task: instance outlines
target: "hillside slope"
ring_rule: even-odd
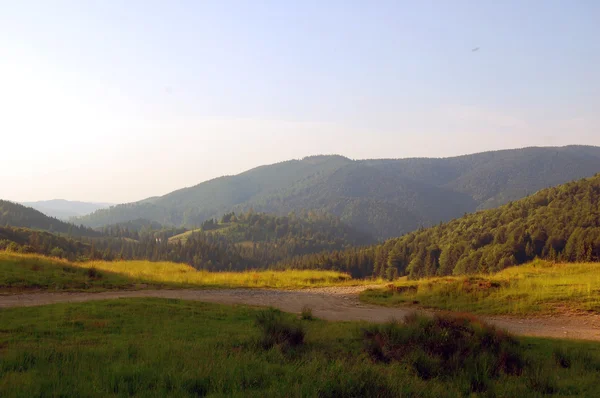
[[[71,224],[46,215],[35,209],[11,202],[0,199],[0,226],[6,226],[27,228],[37,230],[41,230],[75,236],[99,236],[102,234],[91,229]]]
[[[231,211],[253,210],[279,214],[306,209],[325,211],[339,217],[348,224],[380,238],[399,236],[423,226],[431,226],[479,209],[495,207],[526,196],[541,189],[584,177],[589,177],[600,171],[600,147],[571,146],[558,148],[531,148],[498,151],[440,159],[417,158],[413,159],[352,160],[339,156],[317,156],[257,168],[235,176],[222,177],[162,196],[100,210],[77,221],[94,227],[142,218],[168,225],[198,226],[204,221]]]
[[[600,261],[600,174],[593,177],[542,190],[531,196],[495,209],[483,210],[437,226],[417,231],[372,247],[294,259],[284,265],[300,268],[313,268],[318,266],[349,271],[353,266],[371,270],[374,275],[392,277],[399,275],[407,275],[412,278],[494,272],[538,258],[554,261],[577,262]]]

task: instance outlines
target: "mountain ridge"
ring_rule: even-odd
[[[282,215],[299,210],[317,210],[331,213],[350,225],[383,239],[404,234],[422,226],[427,227],[481,209],[495,207],[526,196],[541,189],[584,177],[589,177],[600,171],[600,148],[591,146],[568,146],[564,147],[537,147],[492,151],[446,158],[422,158],[354,160],[338,155],[321,155],[256,167],[240,174],[220,177],[158,197],[99,210],[75,221],[94,227],[142,218],[169,225],[194,227],[211,218],[217,218],[230,211],[254,210]]]

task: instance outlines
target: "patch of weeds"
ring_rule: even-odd
[[[295,347],[303,345],[305,336],[305,331],[301,323],[297,319],[293,319],[276,309],[271,308],[258,312],[254,321],[261,331],[260,345],[265,349],[269,349],[276,345],[284,348],[291,347]]]
[[[87,276],[91,279],[98,279],[102,278],[102,274],[94,267],[90,267],[92,268],[88,268],[86,272]]]
[[[518,341],[511,336],[470,316],[436,315],[432,318],[413,314],[406,316],[404,324],[395,321],[382,325],[372,325],[363,331],[364,349],[374,361],[388,363],[394,361],[407,361],[419,377],[426,380],[437,377],[454,377],[466,374],[470,376],[468,382],[471,392],[484,392],[490,387],[490,378],[497,378],[500,374],[515,375],[521,374],[526,365]]]
[[[553,355],[556,362],[560,367],[567,369],[571,367],[572,363],[570,356],[569,356],[563,348],[558,348],[554,350]]]
[[[527,373],[527,381],[531,389],[537,392],[544,394],[551,394],[555,393],[558,389],[557,385],[557,381],[555,372],[551,369],[545,367],[539,366],[532,366]]]
[[[312,320],[314,319],[312,309],[306,305],[302,308],[301,313],[301,319],[304,320]]]
[[[199,378],[195,379],[191,379],[184,382],[184,387],[187,392],[192,396],[199,397],[203,397],[209,394],[210,386],[210,380],[207,378]]]

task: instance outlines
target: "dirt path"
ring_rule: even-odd
[[[375,322],[384,322],[393,318],[400,319],[413,310],[409,308],[391,308],[375,306],[361,303],[358,298],[358,293],[368,287],[334,287],[291,291],[267,289],[178,290],[109,291],[98,293],[35,293],[0,296],[0,308],[43,305],[64,302],[81,302],[95,300],[141,297],[171,298],[229,304],[245,304],[259,306],[273,306],[285,311],[299,313],[304,305],[312,308],[315,317],[335,321],[354,321],[361,320]],[[600,316],[596,315],[580,316],[534,317],[523,318],[498,316],[481,318],[499,327],[516,334],[523,335],[600,341]]]

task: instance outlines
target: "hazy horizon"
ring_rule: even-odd
[[[23,202],[56,199],[117,203],[131,202],[163,194],[225,175],[232,175],[263,165],[318,154],[339,154],[353,159],[427,157],[447,157],[486,151],[534,146],[600,145],[600,80],[599,3],[592,1],[568,2],[410,2],[382,1],[375,4],[354,2],[202,2],[145,2],[5,1],[0,19],[0,120],[5,168],[0,169],[0,198]]]
[[[287,161],[300,160],[307,158],[321,156],[340,156],[355,161],[380,159],[411,159],[420,158],[439,159],[466,156],[480,153],[491,152],[506,150],[513,150],[533,148],[563,148],[569,146],[579,146],[600,147],[592,145],[571,144],[562,146],[534,146],[514,148],[505,148],[479,152],[473,152],[449,156],[431,157],[426,156],[414,157],[392,158],[365,158],[361,159],[355,158],[351,158],[342,154],[333,153],[329,154],[312,154],[297,158],[289,159],[272,163],[258,164],[251,167],[232,174],[226,174],[220,175],[185,186],[182,186],[169,191],[136,199],[126,202],[111,202],[88,200],[78,200],[67,198],[50,198],[31,200],[19,200],[7,198],[0,198],[1,199],[9,200],[14,202],[26,204],[31,203],[57,201],[64,200],[74,202],[90,203],[94,204],[111,206],[120,204],[131,203],[155,197],[159,197],[177,190],[191,187],[218,178],[231,176],[246,172],[262,166],[267,166]]]

